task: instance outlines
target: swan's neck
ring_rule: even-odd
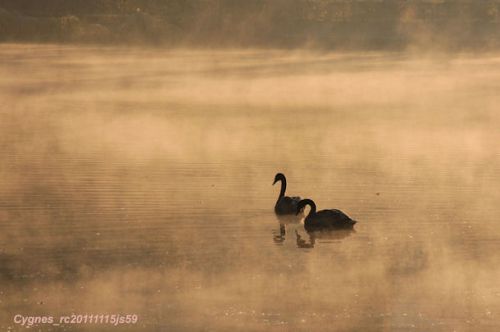
[[[308,217],[309,217],[315,214],[316,212],[316,207],[315,203],[311,200],[307,200],[307,204],[310,206],[310,210],[307,216]]]
[[[278,201],[283,197],[285,196],[286,187],[287,183],[286,185],[286,179],[281,179],[281,188],[280,193],[278,199]]]

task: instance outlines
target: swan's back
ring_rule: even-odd
[[[294,214],[296,213],[298,204],[300,200],[300,197],[293,197],[285,196],[280,198],[277,202],[275,206],[275,210],[276,214]]]
[[[312,227],[325,228],[352,228],[356,222],[340,210],[334,209],[328,210],[322,210],[312,215],[307,217],[306,220],[308,222],[308,226]]]

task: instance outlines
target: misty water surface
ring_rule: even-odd
[[[0,330],[25,331],[13,322],[14,314],[37,315],[128,313],[140,315],[136,326],[38,325],[34,331],[313,331],[497,331],[500,327],[500,262],[499,191],[500,175],[499,126],[500,56],[492,54],[474,55],[363,53],[317,53],[274,51],[203,51],[15,45],[3,44],[0,49]],[[272,209],[280,189],[271,185],[277,170],[288,175],[288,194],[314,198],[319,208],[340,208],[359,221],[354,234],[310,237],[297,221],[280,225]]]

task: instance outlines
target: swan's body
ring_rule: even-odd
[[[312,200],[308,199],[304,199],[298,203],[296,213],[298,214],[307,204],[311,208],[309,213],[306,217],[304,221],[304,226],[306,230],[333,229],[352,229],[356,221],[352,219],[340,210],[335,209],[323,210],[316,212],[316,205]]]
[[[293,197],[285,196],[286,186],[286,178],[282,173],[278,173],[275,177],[273,185],[280,180],[281,184],[281,188],[279,196],[277,201],[275,205],[275,213],[279,215],[293,214],[297,214],[297,207],[301,197]]]

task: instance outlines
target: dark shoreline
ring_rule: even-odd
[[[491,50],[500,48],[500,1],[442,1],[438,2],[393,0],[377,1],[295,1],[291,2],[254,0],[236,2],[227,0],[167,1],[142,0],[130,1],[67,1],[53,0],[45,1],[43,5],[39,1],[25,0],[20,1],[4,0],[0,2],[0,42],[82,43],[120,45],[153,45],[174,47],[225,48],[269,48],[286,49],[305,48],[331,50],[401,50],[411,47],[456,50]]]

